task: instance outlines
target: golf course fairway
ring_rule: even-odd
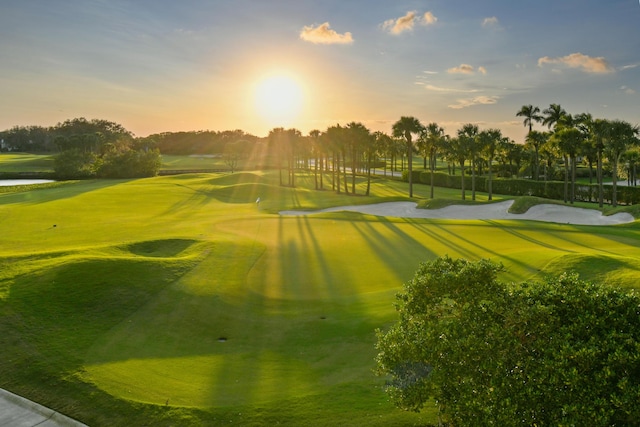
[[[302,216],[280,216],[278,211],[406,200],[406,184],[379,178],[372,181],[371,196],[351,196],[313,189],[313,175],[299,177],[294,188],[278,186],[278,171],[228,174],[198,174],[130,180],[68,182],[48,188],[0,194],[0,334],[4,340],[0,366],[0,386],[55,409],[89,425],[340,425],[426,425],[437,422],[434,407],[416,415],[396,409],[384,393],[385,379],[373,376],[375,331],[395,321],[394,296],[422,262],[444,254],[471,259],[489,258],[507,267],[501,280],[518,282],[568,270],[578,271],[584,278],[633,288],[640,277],[640,229],[636,223],[612,226],[582,226],[531,221],[408,219],[339,212]],[[417,197],[425,197],[429,189],[418,186]],[[363,195],[364,181],[358,184],[358,192]]]

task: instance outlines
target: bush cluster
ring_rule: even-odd
[[[502,426],[531,425],[541,426],[580,425],[585,426],[640,425],[640,312],[640,297],[605,286],[583,282],[574,274],[565,274],[542,282],[508,286],[496,280],[502,267],[487,260],[475,262],[445,257],[421,264],[413,279],[404,285],[404,292],[397,295],[396,308],[400,318],[387,332],[377,331],[377,373],[389,377],[387,390],[397,405],[405,409],[418,411],[432,399],[437,403],[441,416],[453,425]]]

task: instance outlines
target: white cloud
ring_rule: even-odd
[[[621,86],[620,89],[621,90],[625,93],[631,95],[635,94],[636,92],[635,90],[626,86]]]
[[[485,75],[487,74],[487,71],[485,67],[481,66],[476,69],[472,65],[466,64],[463,63],[456,67],[451,68],[447,70],[448,73],[453,74],[473,74],[477,71]]]
[[[563,57],[552,58],[547,56],[539,58],[538,62],[538,66],[542,67],[547,64],[557,64],[564,65],[570,68],[576,68],[588,73],[600,74],[611,73],[615,71],[603,57],[592,57],[579,53],[573,53]]]
[[[437,71],[433,71],[425,70],[424,73],[430,75],[435,75],[439,73]]]
[[[492,27],[497,26],[499,22],[497,17],[493,16],[492,17],[488,17],[483,20],[482,25],[484,27]]]
[[[419,17],[416,11],[409,11],[403,16],[396,19],[391,19],[387,20],[381,25],[383,29],[394,35],[398,35],[406,31],[412,31],[414,28],[416,23],[426,26],[435,24],[438,19],[431,11],[426,12]]]
[[[498,96],[476,96],[478,97],[463,99],[458,99],[456,104],[447,105],[449,108],[456,109],[460,109],[470,107],[476,105],[487,105],[496,104],[499,98]]]
[[[474,67],[468,64],[461,64],[460,66],[451,68],[447,70],[448,73],[469,74],[473,74],[474,72]]]
[[[392,34],[397,35],[403,32],[413,30],[415,24],[416,16],[416,11],[410,11],[403,16],[399,18],[395,19],[390,19],[386,21],[382,24],[382,28],[388,31]]]
[[[330,24],[326,22],[318,26],[305,26],[300,33],[300,37],[302,40],[316,44],[350,44],[354,42],[350,32],[345,32],[344,34],[340,34],[330,28]]]
[[[639,66],[640,66],[640,64],[636,63],[637,64],[633,64],[625,65],[619,68],[619,70],[623,71],[629,69],[633,69]]]
[[[429,11],[424,13],[421,23],[424,25],[431,25],[436,23],[438,19],[431,11]]]
[[[432,91],[438,92],[457,93],[476,93],[481,91],[477,89],[472,89],[468,90],[451,88],[441,87],[436,86],[432,85],[428,84],[430,85],[425,85],[425,89]]]

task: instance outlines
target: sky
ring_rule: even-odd
[[[587,112],[596,117],[625,120],[640,125],[640,2],[636,0],[322,0],[3,0],[0,4],[0,129],[31,125],[49,126],[76,117],[116,121],[138,136],[171,131],[239,129],[263,137],[274,127],[295,127],[305,134],[314,129],[324,130],[333,125],[359,121],[373,131],[391,132],[392,124],[402,116],[414,116],[424,124],[436,122],[452,135],[465,123],[476,123],[481,129],[497,128],[517,142],[522,142],[527,130],[516,113],[524,105],[533,104],[542,110],[555,102],[572,114]]]

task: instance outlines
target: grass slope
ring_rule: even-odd
[[[93,425],[215,425],[233,423],[244,425],[424,425],[437,422],[433,411],[416,414],[395,410],[383,392],[384,379],[373,377],[374,330],[394,321],[393,297],[421,261],[445,254],[473,259],[490,257],[508,267],[504,279],[519,281],[570,268],[595,278],[615,279],[615,284],[634,287],[640,274],[637,224],[612,227],[569,226],[528,221],[408,220],[339,212],[307,217],[281,217],[274,213],[286,209],[306,209],[404,199],[406,184],[375,178],[370,198],[313,190],[313,175],[301,176],[295,189],[279,186],[277,173],[244,173],[232,174],[199,174],[126,181],[93,181],[0,196],[0,334],[4,342],[0,363],[0,385]],[[415,194],[424,198],[429,189],[418,186]],[[365,182],[359,181],[358,190],[362,195]]]

